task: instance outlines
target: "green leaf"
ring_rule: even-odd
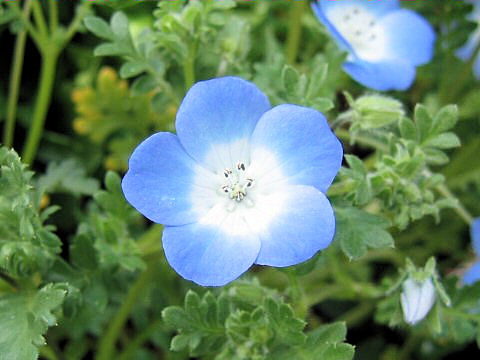
[[[94,16],[88,16],[84,18],[84,23],[87,29],[98,37],[108,40],[114,40],[115,36],[107,22],[101,18]]]
[[[210,353],[222,346],[226,340],[225,327],[224,300],[216,299],[208,292],[201,298],[194,292],[190,290],[185,297],[184,307],[172,306],[165,308],[162,312],[162,317],[167,326],[177,330],[180,333],[173,338],[170,347],[174,351],[189,350],[191,356],[198,356]]]
[[[146,70],[146,64],[142,61],[131,61],[124,63],[120,69],[119,73],[122,78],[129,78],[138,75]]]
[[[56,325],[56,317],[52,312],[62,304],[66,294],[64,286],[60,284],[49,284],[44,287],[35,293],[21,293],[5,295],[0,298],[0,360],[36,360],[38,357],[38,347],[46,344],[43,336],[46,332],[49,326]]]
[[[433,132],[438,134],[447,131],[451,129],[456,125],[458,118],[458,109],[457,105],[447,105],[438,111],[433,120]]]
[[[128,48],[117,43],[105,43],[98,45],[94,50],[94,56],[119,56],[123,55],[128,54]]]
[[[337,230],[335,238],[339,242],[344,253],[351,259],[355,259],[363,256],[366,252],[368,247],[376,248],[385,247],[393,247],[394,243],[393,238],[385,229],[389,226],[389,222],[384,219],[353,207],[348,208],[335,208],[337,223]]]
[[[94,248],[94,244],[91,238],[83,234],[80,234],[75,237],[70,247],[70,259],[72,264],[80,268],[91,270],[95,270],[98,266],[98,257],[95,249]]]
[[[48,209],[43,216],[38,211],[38,195],[33,189],[31,180],[33,173],[27,170],[15,152],[2,147],[0,153],[0,268],[14,278],[29,277],[36,271],[45,272],[51,266],[56,256],[61,251],[61,240],[51,231],[55,228],[43,224],[47,216],[54,209]]]
[[[452,132],[445,132],[430,138],[424,143],[424,145],[434,147],[441,149],[448,149],[460,146],[460,141],[457,135]]]
[[[154,78],[151,75],[145,74],[139,77],[133,82],[131,90],[133,95],[136,96],[145,94],[154,89],[157,85]]]
[[[268,360],[289,360],[293,359],[298,360],[351,360],[354,355],[354,347],[348,344],[344,343],[346,334],[346,328],[345,323],[336,323],[323,325],[308,333],[306,343],[303,345],[287,349],[278,350],[267,357]]]
[[[285,65],[282,71],[281,77],[283,85],[287,92],[288,93],[293,94],[295,93],[297,89],[297,85],[299,81],[300,76],[296,69],[291,66],[287,65]]]
[[[428,164],[437,165],[442,165],[448,163],[449,160],[447,155],[442,151],[434,148],[427,148],[423,150],[426,156],[426,160]]]
[[[432,128],[433,122],[431,117],[428,112],[427,108],[423,105],[417,104],[415,108],[414,114],[415,118],[415,122],[417,129],[417,134],[418,132],[420,142],[422,142],[429,137]]]
[[[278,341],[284,344],[291,345],[296,345],[303,344],[306,339],[303,329],[306,324],[304,321],[296,317],[290,305],[286,304],[278,300],[274,300],[273,298],[267,298],[264,303],[265,311],[271,324],[271,328],[275,330]]]
[[[417,140],[417,132],[415,126],[415,124],[409,119],[405,117],[404,117],[400,120],[399,125],[400,133],[403,138],[410,140]]]
[[[48,164],[46,174],[40,177],[37,183],[42,192],[53,193],[53,192],[70,193],[74,195],[92,195],[99,190],[99,182],[95,179],[87,177],[85,169],[76,161],[72,159],[68,159],[58,163],[52,162]]]
[[[126,15],[122,12],[119,11],[114,13],[110,20],[110,22],[111,28],[116,37],[123,39],[130,37],[128,19]]]

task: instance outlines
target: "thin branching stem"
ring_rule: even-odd
[[[299,1],[293,1],[291,5],[289,25],[286,43],[286,52],[287,62],[291,64],[295,63],[298,53],[300,43],[301,33],[301,26],[303,14],[307,6],[308,2],[307,0],[301,0]]]
[[[12,147],[13,144],[18,97],[22,72],[27,34],[26,29],[22,29],[17,35],[11,67],[11,71],[7,104],[6,122],[4,126],[3,143],[6,147]],[[22,16],[26,19],[28,19],[30,15],[32,1],[26,1],[24,4]]]

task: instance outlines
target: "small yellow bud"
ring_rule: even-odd
[[[87,134],[89,132],[90,128],[88,124],[87,120],[86,120],[82,118],[76,118],[73,122],[73,127],[75,131],[76,132],[81,135]]]
[[[92,88],[88,87],[86,88],[82,88],[74,89],[71,94],[72,101],[77,104],[89,101],[94,96],[94,92]]]
[[[40,200],[39,208],[42,209],[46,208],[49,204],[50,203],[50,199],[48,195],[47,194],[43,194]]]
[[[101,82],[108,82],[112,83],[116,81],[118,77],[116,72],[113,68],[106,66],[100,70],[98,77],[98,81]]]
[[[113,170],[111,171],[118,170],[120,167],[117,160],[112,156],[107,156],[104,162],[104,167],[108,170]]]
[[[175,105],[171,104],[170,103],[167,107],[166,111],[166,115],[170,118],[176,117],[175,116],[177,111],[177,107]]]

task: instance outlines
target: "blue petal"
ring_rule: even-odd
[[[180,225],[195,222],[199,213],[192,208],[191,194],[194,186],[194,174],[195,162],[188,156],[175,135],[163,132],[152,135],[141,143],[134,151],[129,160],[129,169],[122,181],[122,189],[127,200],[140,212],[149,219],[155,222],[170,225]]]
[[[260,243],[257,237],[248,230],[246,225],[238,215],[234,212],[228,215],[230,219],[219,218],[216,224],[211,222],[207,224],[197,223],[176,227],[165,227],[163,234],[163,246],[167,260],[174,269],[184,278],[203,286],[221,286],[234,280],[247,270],[254,263],[260,248]],[[229,234],[229,229],[224,226],[226,222],[231,224],[232,229],[236,228],[240,230]]]
[[[480,256],[480,218],[475,218],[472,223],[470,231],[471,231],[471,237],[474,250],[479,258]]]
[[[315,3],[321,7],[324,12],[328,11],[334,7],[338,7],[356,5],[362,7],[371,13],[376,16],[380,16],[395,10],[399,8],[400,4],[399,0],[380,0],[382,1],[374,0],[319,0]]]
[[[309,185],[316,187],[324,193],[332,182],[340,168],[343,154],[343,150],[339,141],[330,129],[325,117],[317,111],[312,109],[294,105],[284,104],[271,109],[262,116],[252,136],[251,143],[251,155],[252,167],[257,163],[264,163],[264,171],[270,170],[262,157],[265,152],[274,154],[277,159],[282,172],[290,184]]]
[[[332,242],[335,231],[335,220],[333,210],[327,198],[318,190],[309,186],[288,186],[280,195],[286,197],[286,201],[280,212],[266,229],[258,233],[261,243],[261,248],[256,261],[257,264],[283,267],[297,264],[307,260],[313,256],[320,250],[324,249]],[[255,228],[255,224],[249,224],[251,228]]]
[[[465,273],[463,279],[463,283],[467,285],[471,285],[480,280],[480,262],[477,262]]]
[[[310,4],[314,13],[320,22],[326,27],[342,50],[352,53],[354,52],[351,46],[348,41],[344,38],[336,28],[334,24],[332,24],[325,14],[324,7],[325,7],[324,2],[319,3],[314,1]]]
[[[210,164],[205,159],[212,150],[212,145],[232,143],[237,140],[248,139],[262,114],[271,107],[266,96],[253,84],[237,77],[224,77],[196,83],[187,93],[181,104],[176,117],[176,130],[181,143],[189,155],[205,166],[212,168]]]
[[[474,74],[477,79],[480,79],[480,56],[477,56],[474,63],[473,67],[474,69]]]
[[[328,15],[331,10],[338,7],[342,7],[356,5],[363,8],[374,16],[379,17],[384,15],[399,8],[399,0],[382,0],[381,2],[373,0],[321,0],[319,1],[315,1],[311,3],[311,7],[319,21],[323,24],[332,35],[342,49],[354,54],[354,52],[350,44],[340,33],[337,29],[335,24],[331,22]]]
[[[388,14],[379,21],[379,26],[383,27],[388,36],[388,40],[389,54],[392,58],[404,59],[414,65],[419,65],[424,64],[430,61],[433,55],[435,37],[435,32],[429,23],[422,17],[413,11],[402,9]]]
[[[457,50],[456,55],[461,59],[465,61],[469,60],[478,44],[480,41],[480,28],[471,35],[468,41],[464,46]],[[477,79],[480,79],[480,56],[477,56],[474,61],[473,68],[474,74]],[[480,10],[480,5],[479,8]]]
[[[387,60],[379,62],[369,62],[358,60],[344,63],[343,68],[351,77],[364,86],[380,91],[395,90],[405,90],[409,88],[415,79],[415,67],[410,63],[406,61],[398,59],[399,60]]]

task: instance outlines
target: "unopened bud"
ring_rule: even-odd
[[[401,304],[404,316],[404,319],[408,324],[413,325],[422,320],[428,313],[432,307],[435,301],[435,288],[431,278],[430,277],[422,282],[419,282],[409,277],[403,284],[403,290],[401,296]]]

